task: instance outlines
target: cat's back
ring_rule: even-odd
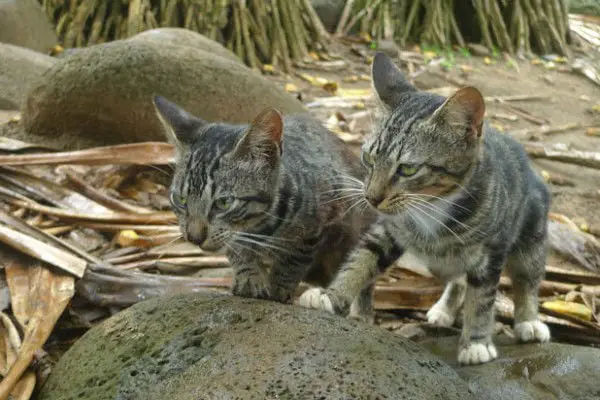
[[[303,166],[308,167],[335,169],[342,173],[360,174],[360,160],[340,138],[323,126],[321,122],[307,114],[295,114],[284,117],[284,155],[283,159],[285,164],[297,167]],[[314,171],[318,173],[327,171]]]

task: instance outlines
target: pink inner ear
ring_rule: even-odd
[[[469,120],[474,132],[476,133],[477,137],[481,136],[485,110],[485,103],[480,91],[473,87],[466,87],[457,91],[452,97],[450,101],[454,104],[462,108],[468,116]]]
[[[267,109],[262,112],[257,116],[252,124],[254,128],[259,130],[269,135],[270,139],[279,144],[281,143],[283,130],[283,126],[282,115],[278,110],[270,108],[272,109]]]

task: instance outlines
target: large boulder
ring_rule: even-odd
[[[237,62],[192,47],[166,44],[155,40],[119,40],[86,48],[58,61],[53,69],[46,74],[42,83],[31,92],[22,110],[27,141],[35,142],[51,142],[64,149],[74,149],[95,146],[146,141],[165,141],[165,136],[153,108],[152,97],[158,94],[166,97],[206,120],[240,123],[250,121],[266,107],[277,107],[284,113],[301,112],[306,110],[301,103],[256,72]]]
[[[46,53],[59,42],[53,28],[48,19],[42,10],[38,1],[34,0],[0,0],[0,42],[13,44]]]
[[[426,399],[465,400],[473,398],[465,384],[450,367],[409,341],[382,329],[313,310],[271,302],[221,295],[186,294],[148,300],[127,309],[87,332],[58,362],[39,396],[39,400],[91,400],[142,399],[147,400],[250,399]]]
[[[51,57],[41,53],[13,45],[0,43],[0,109],[19,109],[32,86],[35,85],[39,78],[55,64],[56,60]]]
[[[128,40],[144,41],[152,43],[173,45],[186,46],[194,48],[237,62],[242,61],[232,52],[219,43],[191,30],[183,28],[157,28],[141,32]]]
[[[496,400],[537,400],[560,399],[587,400],[600,399],[600,349],[556,343],[534,344],[517,344],[504,336],[496,339],[500,358],[490,363],[474,366],[458,366],[456,360],[456,348],[458,339],[454,337],[439,339],[428,339],[420,343],[450,364],[467,383],[477,399]]]

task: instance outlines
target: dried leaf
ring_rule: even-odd
[[[84,260],[56,247],[47,244],[22,233],[14,230],[0,224],[0,241],[28,255],[37,259],[48,263],[60,269],[80,278],[82,278],[88,263]]]
[[[587,321],[591,321],[592,317],[592,312],[587,306],[578,303],[559,300],[549,301],[543,303],[542,306],[548,309],[561,314],[567,314],[581,319]]]
[[[35,352],[39,350],[46,341],[63,311],[74,294],[74,278],[70,276],[54,273],[50,269],[31,259],[11,251],[6,251],[3,258],[7,271],[15,269],[21,270],[17,275],[22,276],[26,272],[29,276],[29,283],[26,293],[28,293],[28,307],[27,323],[24,333],[24,337],[15,362],[0,384],[0,399],[5,399],[17,385],[33,359]],[[24,290],[20,284],[17,288],[11,286],[11,294],[19,290]],[[23,383],[24,387],[18,387],[24,395],[29,384]],[[25,374],[25,379],[30,380]]]
[[[77,151],[20,155],[6,155],[0,156],[0,165],[45,165],[68,164],[93,165],[116,164],[163,165],[174,163],[174,149],[171,144],[159,142],[145,142],[94,148]]]
[[[297,93],[299,90],[299,89],[295,84],[291,83],[286,83],[284,90],[287,92],[293,93]]]

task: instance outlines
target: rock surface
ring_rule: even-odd
[[[59,42],[51,24],[44,13],[38,1],[34,0],[0,0],[0,42],[12,44],[41,52],[46,53]]]
[[[0,109],[8,110],[19,109],[21,104],[25,99],[30,88],[37,82],[39,78],[55,64],[56,60],[51,57],[44,54],[21,47],[8,44],[4,44],[0,43]]]
[[[236,62],[242,61],[232,52],[219,43],[208,38],[192,30],[181,28],[158,28],[139,33],[128,40],[141,41],[160,44],[184,46],[195,48]]]
[[[477,399],[496,400],[587,400],[600,399],[600,349],[556,343],[536,344],[516,344],[505,336],[495,339],[500,357],[496,361],[483,365],[458,367],[456,360],[457,337],[430,339],[419,343],[450,364],[467,383]]]
[[[452,369],[409,341],[379,328],[312,310],[271,302],[220,295],[187,294],[164,298],[155,298],[138,304],[118,314],[86,333],[58,362],[39,396],[39,400],[76,400],[133,399],[156,400],[237,399],[422,399],[467,400],[473,398],[464,383]]]
[[[306,111],[302,104],[259,74],[237,62],[186,46],[170,45],[150,40],[122,40],[90,47],[59,60],[45,76],[40,85],[31,92],[23,108],[24,136],[17,139],[35,143],[51,140],[58,148],[69,149],[145,141],[164,141],[165,137],[152,105],[152,97],[158,93],[177,103],[194,114],[207,120],[243,123],[249,122],[266,107],[276,107],[284,113]]]

